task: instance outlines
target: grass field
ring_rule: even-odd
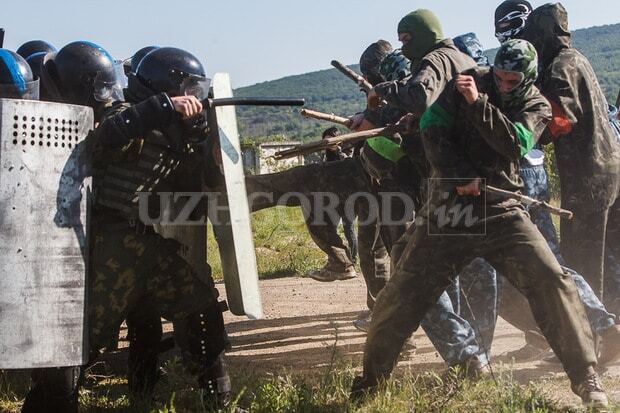
[[[325,256],[312,240],[306,228],[300,208],[292,207],[275,207],[252,214],[252,225],[259,277],[263,279],[297,275],[304,275],[310,270],[322,266],[325,260]],[[212,267],[214,278],[222,279],[221,265],[216,243],[211,226],[209,224],[208,237],[207,256]]]
[[[383,384],[375,397],[369,397],[354,405],[348,398],[348,393],[354,374],[352,366],[339,364],[337,357],[333,365],[312,375],[300,375],[283,371],[266,376],[256,377],[232,373],[236,391],[234,405],[225,411],[233,412],[236,404],[255,413],[288,412],[312,413],[343,412],[443,412],[450,413],[473,412],[529,412],[534,413],[579,411],[562,408],[547,391],[533,385],[525,386],[516,383],[507,372],[494,381],[489,379],[475,382],[460,379],[456,372],[443,374],[427,373],[416,376],[407,372]],[[193,382],[187,380],[178,358],[173,358],[165,363],[166,376],[157,387],[156,402],[152,404],[137,402],[131,406],[126,394],[126,380],[123,376],[88,375],[87,384],[80,394],[80,412],[207,412],[212,411],[201,402],[200,393]],[[26,373],[12,373],[11,378],[4,377],[1,384],[0,410],[4,412],[19,411],[20,401],[25,393],[28,377]]]

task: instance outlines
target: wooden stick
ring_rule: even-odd
[[[533,198],[517,193],[501,189],[491,186],[486,185],[485,190],[489,192],[505,196],[509,198],[517,200],[522,203],[526,205],[535,206],[542,208],[553,214],[557,215],[563,218],[570,220],[573,218],[573,212],[571,211],[556,207],[553,206],[546,202],[537,200]]]
[[[332,60],[330,64],[346,76],[358,84],[365,92],[369,92],[374,87],[370,83],[359,74],[354,71],[348,67],[336,60]]]
[[[312,110],[308,109],[302,109],[300,112],[302,116],[309,118],[326,121],[338,124],[345,126],[349,126],[351,123],[350,119],[338,116],[332,113],[330,114],[322,112]]]
[[[273,156],[274,160],[279,160],[321,151],[333,147],[339,146],[344,144],[349,145],[374,137],[385,135],[393,135],[397,129],[395,125],[390,125],[382,128],[378,128],[331,137],[307,143],[294,148],[276,152]]]

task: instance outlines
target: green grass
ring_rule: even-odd
[[[304,374],[280,371],[276,374],[261,376],[244,375],[240,370],[232,372],[235,391],[234,403],[255,413],[288,412],[312,413],[331,412],[444,412],[449,413],[472,412],[562,412],[579,411],[561,406],[539,386],[523,386],[514,381],[509,371],[500,375],[497,381],[487,380],[473,382],[459,379],[456,373],[439,375],[431,372],[417,375],[408,370],[381,385],[376,395],[367,397],[356,405],[349,401],[348,394],[354,374],[352,366],[337,362],[323,371]],[[209,412],[209,408],[202,403],[199,391],[185,373],[178,358],[173,358],[165,363],[166,376],[157,387],[155,405],[137,401],[132,407],[126,395],[126,379],[121,376],[89,376],[85,387],[80,394],[80,411],[85,412]],[[13,382],[22,382],[8,389],[4,378],[0,396],[0,410],[8,412],[18,412],[25,387],[23,386],[26,375],[12,377]],[[224,411],[234,411],[232,407]]]
[[[264,279],[277,278],[289,276],[303,276],[310,270],[321,267],[324,263],[326,258],[322,251],[314,244],[306,228],[300,207],[276,207],[254,213],[251,217],[259,278]],[[222,273],[217,244],[214,237],[212,228],[209,223],[208,233],[207,254],[215,279],[222,279]]]

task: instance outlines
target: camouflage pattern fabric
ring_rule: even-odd
[[[620,241],[616,236],[618,230],[613,227],[619,221],[614,217],[620,185],[620,145],[616,139],[608,119],[608,105],[593,69],[588,60],[571,46],[570,34],[566,10],[560,3],[544,5],[534,10],[529,17],[522,36],[536,47],[542,67],[538,84],[541,91],[552,104],[553,120],[548,127],[548,135],[553,139],[561,187],[562,207],[574,211],[574,220],[561,220],[562,239],[561,243],[562,253],[570,267],[581,273],[599,296],[609,300],[603,294],[605,285],[618,275],[605,271],[605,255],[610,253],[618,257]],[[608,297],[612,301],[618,297]]]
[[[617,140],[620,142],[620,123],[619,112],[617,107],[612,105],[609,105],[608,115],[609,117],[610,123],[615,134]]]
[[[396,49],[386,56],[380,63],[379,72],[384,81],[400,81],[408,79],[411,75],[410,62],[402,53],[401,49]]]
[[[437,98],[448,82],[457,74],[477,65],[471,58],[458,50],[451,39],[445,39],[436,44],[421,60],[418,68],[411,67],[413,77],[397,82],[387,82],[377,85],[374,90],[392,106],[413,114],[417,117],[421,117],[424,112]]]
[[[461,270],[455,282],[456,292],[450,295],[452,300],[456,307],[457,314],[469,323],[476,335],[476,342],[479,348],[477,354],[480,360],[489,360],[497,318],[499,311],[499,289],[497,272],[487,261],[481,258],[476,258]]]
[[[446,92],[425,112],[420,122],[425,152],[431,164],[450,166],[432,169],[429,203],[421,213],[435,221],[442,211],[469,211],[474,220],[487,221],[496,206],[506,207],[518,203],[489,193],[482,197],[459,197],[454,190],[456,186],[468,184],[474,177],[486,178],[486,184],[512,191],[522,190],[522,182],[518,174],[520,158],[531,149],[551,118],[551,111],[548,103],[535,88],[531,87],[526,101],[521,108],[510,106],[505,115],[500,107],[502,100],[496,90],[492,72],[486,68],[477,68],[467,72],[473,76],[481,93],[479,99],[470,106],[451,84],[446,88]],[[455,214],[445,217],[454,228],[468,224]]]
[[[162,317],[173,322],[175,340],[182,350],[184,358],[191,372],[200,373],[205,364],[200,351],[193,347],[192,343],[197,333],[189,329],[190,319],[196,312],[220,311],[217,305],[218,293],[214,286],[209,267],[206,263],[203,271],[196,273],[192,268],[178,253],[182,245],[173,240],[165,239],[150,230],[140,233],[120,219],[103,219],[93,228],[92,271],[89,286],[89,334],[91,350],[95,352],[107,344],[128,314],[139,307],[156,309]],[[223,339],[212,337],[210,345],[217,346]],[[221,353],[222,347],[215,354]]]
[[[536,50],[532,44],[524,40],[516,39],[512,39],[502,44],[496,55],[494,63],[494,70],[499,69],[506,72],[517,73],[522,76],[521,83],[512,90],[506,93],[501,93],[501,98],[503,102],[503,106],[507,109],[511,106],[520,106],[527,97],[538,76],[538,58]]]
[[[465,297],[450,296],[455,303],[461,302],[456,311],[474,327],[481,350],[489,352],[491,348],[495,326],[498,314],[505,320],[523,331],[540,331],[531,313],[527,300],[502,277],[497,275],[495,269],[485,260],[478,258],[465,268],[459,276],[459,283]],[[574,271],[563,266],[564,272],[570,275],[577,287],[580,299],[584,306],[592,331],[600,335],[615,324],[615,315],[608,311],[581,275]],[[539,200],[549,201],[547,176],[543,165],[532,165],[524,158],[521,163],[520,174],[524,183],[524,194]],[[529,212],[532,220],[546,240],[548,245],[558,260],[562,265],[563,259],[559,253],[559,245],[556,230],[548,212],[538,208],[530,208]],[[469,304],[463,303],[466,296]]]
[[[453,38],[453,41],[455,45],[459,50],[472,58],[476,62],[478,66],[489,66],[488,57],[484,53],[484,48],[480,41],[477,37],[475,33],[470,32]]]
[[[550,199],[550,195],[548,191],[548,186],[547,175],[543,165],[529,165],[525,159],[522,161],[519,173],[524,183],[523,194],[532,198],[548,202]],[[541,232],[547,241],[549,246],[560,263],[565,264],[564,260],[560,253],[560,247],[556,229],[549,212],[540,208],[529,208],[528,211],[533,222]]]

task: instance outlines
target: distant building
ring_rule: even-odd
[[[241,150],[242,150],[243,164],[245,173],[249,175],[260,174],[264,174],[282,171],[297,166],[305,164],[303,155],[287,159],[276,161],[272,157],[276,152],[297,147],[302,143],[294,141],[279,141],[277,142],[267,142],[259,144],[242,145]]]

